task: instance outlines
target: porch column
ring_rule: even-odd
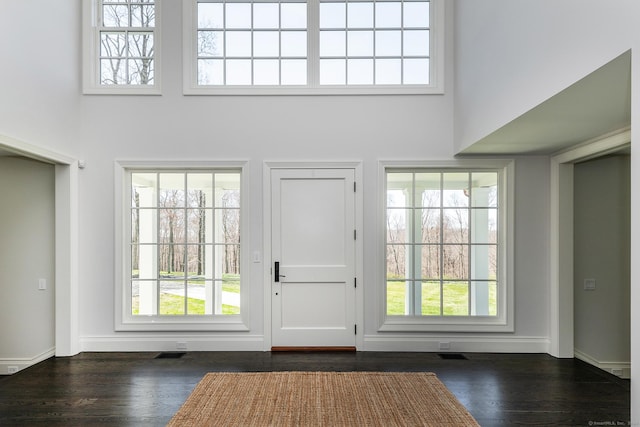
[[[158,314],[158,269],[157,245],[153,244],[141,244],[139,247],[139,279],[157,279],[155,280],[142,280],[138,281],[139,287],[139,315],[154,315]],[[156,243],[157,221],[157,213],[155,209],[139,209],[139,232],[140,242],[145,243]],[[157,206],[156,199],[157,198],[155,185],[147,187],[136,187],[139,196],[140,206]]]
[[[473,279],[487,279],[489,276],[489,245],[472,245],[471,248],[471,315],[475,315],[480,316],[489,315],[489,285],[487,281],[477,281]],[[489,240],[489,209],[471,209],[471,243],[478,242],[487,243]],[[471,206],[488,206],[488,202],[489,188],[472,188],[472,202]]]

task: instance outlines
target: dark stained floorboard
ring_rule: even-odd
[[[575,359],[556,359],[548,355],[465,353],[466,360],[444,360],[434,353],[390,353],[368,352],[344,353],[190,352],[179,358],[157,359],[158,353],[84,353],[68,358],[53,358],[10,376],[0,376],[0,426],[24,425],[29,426],[164,426],[179,408],[205,373],[220,371],[433,371],[482,426],[585,426],[611,423],[626,425],[630,418],[630,381],[620,379]]]

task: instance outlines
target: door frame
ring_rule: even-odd
[[[571,358],[575,357],[574,346],[574,277],[573,272],[574,264],[573,241],[573,188],[574,164],[582,161],[597,158],[631,146],[631,128],[625,128],[583,143],[553,155],[550,160],[550,175],[551,179],[550,198],[550,337],[548,353],[556,358]]]
[[[325,162],[293,161],[266,161],[263,165],[263,285],[262,291],[264,304],[264,334],[263,351],[270,351],[272,346],[272,309],[271,292],[272,278],[271,265],[272,255],[271,251],[272,241],[271,222],[272,218],[271,187],[271,171],[278,169],[353,169],[356,186],[355,203],[355,225],[358,237],[355,243],[355,271],[357,283],[355,299],[355,318],[357,327],[356,340],[356,350],[362,350],[364,346],[364,275],[363,258],[364,242],[362,161],[329,161]]]
[[[0,135],[0,149],[6,150],[21,156],[54,165],[55,183],[55,285],[55,356],[72,356],[80,353],[79,318],[79,289],[78,268],[79,264],[78,235],[78,169],[84,167],[81,161],[70,156],[49,150],[23,141]]]

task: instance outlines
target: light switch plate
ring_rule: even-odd
[[[591,291],[592,291],[596,289],[596,280],[594,279],[585,279],[584,282],[584,290]]]

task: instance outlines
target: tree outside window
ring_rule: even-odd
[[[99,80],[101,85],[153,85],[155,78],[155,42],[156,6],[154,0],[101,0],[99,7],[100,24],[99,29]]]
[[[220,315],[239,314],[240,308],[240,173],[236,171],[204,172],[165,171],[161,172],[131,172],[131,314],[137,316],[152,315]]]
[[[499,280],[497,276],[498,230],[498,172],[448,171],[417,170],[413,171],[388,171],[386,182],[386,298],[387,316],[496,316]]]

